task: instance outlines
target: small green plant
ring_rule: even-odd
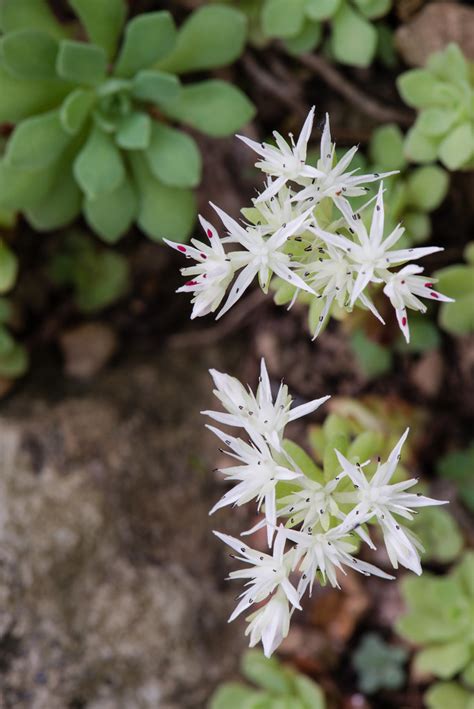
[[[474,332],[474,242],[470,242],[464,252],[466,264],[456,264],[440,270],[434,274],[439,281],[440,287],[445,290],[446,294],[455,299],[453,303],[443,303],[440,308],[438,321],[441,328],[452,335],[466,335]]]
[[[367,694],[372,694],[382,689],[393,690],[399,689],[405,684],[406,676],[403,666],[408,656],[406,649],[392,645],[384,641],[378,634],[368,633],[362,639],[353,656],[353,663],[358,675],[358,684],[361,691]]]
[[[444,564],[451,563],[458,558],[463,548],[464,540],[457,522],[447,509],[438,507],[421,509],[413,521],[410,528],[418,537],[425,551],[421,553],[422,560]]]
[[[452,451],[439,460],[436,469],[438,474],[445,478],[450,480],[456,484],[459,496],[463,503],[474,513],[474,441],[469,447],[464,450]]]
[[[402,583],[402,593],[409,610],[398,620],[397,629],[402,637],[421,647],[415,657],[415,667],[417,671],[424,674],[429,673],[442,680],[450,680],[459,677],[459,682],[435,684],[427,693],[428,706],[445,709],[455,707],[468,707],[467,703],[460,703],[460,699],[473,696],[474,684],[474,552],[470,551],[465,553],[462,559],[448,575],[440,577],[425,573],[421,578],[405,578]]]
[[[466,59],[458,45],[451,43],[445,49],[430,56],[424,68],[411,70],[402,74],[397,81],[399,91],[404,101],[419,111],[415,124],[408,132],[405,144],[405,153],[409,160],[422,163],[430,163],[438,158],[449,170],[470,169],[474,166],[474,116],[472,108],[474,99],[474,64]]]
[[[54,283],[58,285],[72,288],[74,293],[74,299],[78,308],[85,313],[94,313],[112,304],[126,293],[129,283],[129,270],[126,258],[112,250],[98,247],[83,232],[74,232],[66,237],[58,250],[51,259],[49,267],[49,274]]]
[[[288,50],[294,53],[299,53],[315,49],[322,41],[325,23],[329,24],[330,29],[329,50],[336,61],[346,64],[358,66],[368,66],[374,60],[378,43],[378,31],[371,21],[377,19],[388,13],[392,4],[391,0],[292,0],[264,0],[262,11],[262,26],[264,35],[283,39]]]
[[[304,675],[289,667],[281,664],[275,657],[267,658],[260,651],[252,650],[245,653],[241,662],[241,671],[243,675],[254,687],[240,682],[231,682],[221,685],[216,691],[210,701],[209,709],[291,709],[326,709],[326,704],[323,693],[317,684]]]
[[[235,9],[221,6],[204,6],[191,14],[178,31],[169,12],[159,11],[138,15],[125,24],[127,4],[124,0],[111,0],[105,4],[90,0],[68,0],[81,23],[59,24],[45,0],[3,0],[0,13],[0,121],[16,125],[0,162],[0,207],[22,211],[31,225],[40,232],[70,224],[82,211],[90,227],[107,242],[114,242],[127,232],[134,220],[150,238],[187,239],[195,220],[194,190],[201,177],[201,154],[192,136],[173,127],[176,120],[212,136],[229,135],[253,117],[254,107],[238,88],[217,78],[182,84],[177,76],[230,64],[241,53],[246,37],[246,18]],[[91,42],[77,41],[85,33]]]

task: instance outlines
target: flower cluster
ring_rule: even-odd
[[[307,148],[313,125],[314,107],[308,116],[296,143],[291,135],[288,143],[278,132],[274,133],[276,144],[258,143],[244,136],[237,136],[261,157],[256,165],[266,176],[265,189],[254,199],[252,208],[242,210],[245,219],[241,222],[236,221],[215,205],[211,205],[222,223],[226,234],[221,239],[212,224],[200,219],[209,243],[193,239],[191,247],[166,240],[166,243],[197,263],[181,271],[189,279],[179,291],[193,293],[193,318],[216,311],[223,302],[218,319],[233,306],[257,276],[261,289],[267,293],[273,274],[283,280],[292,290],[291,304],[302,290],[319,301],[318,322],[314,335],[318,335],[335,305],[350,313],[354,306],[368,309],[383,323],[383,319],[373,302],[369,288],[382,286],[396,312],[399,325],[408,342],[409,338],[407,307],[425,312],[426,306],[419,297],[442,301],[451,300],[433,289],[433,279],[427,280],[418,275],[424,269],[409,263],[443,249],[436,247],[396,249],[404,230],[400,224],[388,235],[384,236],[384,218],[383,185],[381,181],[377,196],[355,212],[349,199],[362,196],[368,191],[367,185],[395,173],[359,174],[357,169],[349,169],[357,147],[351,149],[337,161],[327,114],[320,147],[320,156],[315,167],[308,163]],[[374,208],[369,228],[362,219],[361,212]]]
[[[229,620],[233,620],[256,604],[256,609],[247,617],[251,647],[261,640],[266,655],[270,656],[288,632],[292,614],[301,608],[301,600],[307,589],[311,593],[315,580],[339,588],[338,575],[348,567],[365,575],[373,574],[386,579],[394,577],[355,556],[362,541],[375,548],[369,533],[370,525],[377,525],[381,532],[390,562],[395,569],[401,565],[420,575],[421,571],[419,552],[422,547],[417,538],[400,520],[413,520],[414,508],[445,503],[408,491],[417,484],[417,479],[392,482],[408,432],[407,428],[385,462],[379,460],[371,476],[366,469],[370,462],[347,457],[338,450],[334,451],[338,462],[333,475],[315,479],[314,472],[297,463],[284,434],[287,423],[316,410],[330,397],[326,396],[292,408],[293,399],[282,382],[274,400],[265,363],[262,358],[258,389],[255,394],[230,375],[211,370],[216,395],[226,412],[208,411],[201,412],[220,424],[245,431],[248,440],[225,433],[211,424],[207,427],[228,447],[225,451],[236,463],[220,471],[233,486],[213,508],[211,512],[226,506],[238,506],[254,501],[263,514],[261,521],[244,535],[265,528],[269,553],[254,549],[239,539],[217,532],[217,536],[237,553],[233,557],[247,566],[230,573],[229,579],[245,579],[245,588]]]

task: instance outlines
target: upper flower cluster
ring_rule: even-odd
[[[258,143],[244,136],[237,136],[260,156],[256,165],[266,176],[265,189],[253,201],[253,208],[243,210],[246,220],[238,222],[212,204],[226,232],[222,239],[208,222],[200,220],[210,244],[194,240],[191,247],[167,241],[169,245],[196,261],[196,265],[182,270],[183,274],[192,277],[180,290],[193,293],[193,318],[215,311],[223,303],[217,317],[221,317],[244,293],[257,275],[262,291],[267,292],[273,274],[294,288],[293,302],[301,290],[321,300],[320,314],[314,336],[318,336],[334,304],[350,312],[356,306],[368,309],[383,323],[382,317],[371,300],[370,286],[380,284],[395,310],[404,337],[409,341],[407,307],[424,312],[427,307],[418,297],[447,301],[451,300],[433,289],[433,278],[428,281],[417,275],[424,269],[410,262],[441,250],[439,247],[395,248],[405,230],[400,224],[388,235],[384,235],[384,206],[382,181],[375,201],[371,200],[356,212],[349,199],[366,194],[368,184],[395,173],[359,174],[357,169],[349,169],[358,147],[352,148],[337,161],[327,114],[320,147],[320,157],[315,166],[308,163],[307,147],[312,130],[315,111],[312,107],[296,143],[291,135],[288,143],[278,132],[273,133],[276,144]],[[361,211],[374,207],[369,227],[362,219]]]
[[[422,547],[417,538],[400,520],[413,520],[413,508],[444,503],[407,490],[416,486],[417,478],[392,483],[408,433],[407,429],[385,462],[380,461],[371,477],[365,470],[369,462],[347,457],[335,449],[339,466],[330,480],[320,481],[310,478],[290,454],[284,438],[286,424],[315,410],[327,400],[328,396],[292,408],[292,399],[285,385],[281,383],[274,400],[265,363],[262,358],[258,390],[255,394],[230,375],[211,370],[216,395],[226,412],[203,411],[215,421],[246,432],[248,441],[226,433],[213,426],[208,426],[226,446],[226,452],[236,463],[219,471],[232,486],[210,512],[229,505],[238,506],[254,501],[263,514],[262,520],[249,533],[264,527],[270,552],[266,553],[252,548],[241,540],[216,532],[217,536],[236,552],[234,558],[247,566],[231,573],[229,579],[246,579],[245,588],[229,621],[259,603],[258,608],[247,617],[251,647],[261,640],[267,657],[273,652],[288,632],[291,615],[301,608],[301,599],[307,589],[311,592],[315,579],[339,588],[338,575],[348,567],[363,574],[392,579],[391,575],[355,556],[361,539],[375,549],[366,524],[380,527],[389,560],[395,569],[400,565],[421,574],[419,551]]]

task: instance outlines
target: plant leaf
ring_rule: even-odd
[[[236,9],[219,5],[206,5],[192,12],[188,17],[179,30],[176,44],[171,54],[158,64],[158,68],[174,73],[184,73],[224,66],[233,62],[239,57],[243,50],[246,37],[247,22],[245,16]]]
[[[39,31],[45,32],[52,37],[59,39],[68,35],[68,31],[64,25],[57,21],[46,0],[3,0],[0,4],[0,28],[2,32],[6,34],[17,30],[33,28]]]
[[[211,697],[209,709],[242,709],[249,706],[249,702],[259,696],[258,693],[242,684],[235,682],[231,682],[220,685]]]
[[[377,44],[377,32],[371,23],[366,20],[348,4],[344,3],[333,18],[332,23],[331,48],[337,60],[345,64],[364,67],[369,66],[374,57]]]
[[[115,145],[112,137],[94,125],[91,131],[87,141],[74,162],[73,169],[75,177],[81,188],[90,199],[94,199],[101,194],[113,191],[123,180],[125,176],[125,170],[120,153]]]
[[[30,115],[46,111],[58,105],[70,91],[70,87],[65,83],[55,80],[48,81],[18,80],[10,74],[0,65],[0,122],[6,122],[17,123]]]
[[[440,682],[431,686],[425,694],[424,697],[427,709],[472,709],[469,705],[470,696],[470,692],[455,682]]]
[[[91,228],[107,243],[116,243],[130,228],[137,215],[137,199],[134,187],[127,176],[122,183],[113,191],[100,195],[94,200],[86,198],[84,204],[84,215]]]
[[[177,76],[156,70],[142,70],[134,77],[131,92],[133,97],[140,100],[157,104],[164,102],[171,101],[177,98],[181,89],[180,83]]]
[[[57,73],[64,79],[76,83],[94,86],[101,82],[105,78],[107,65],[107,56],[103,48],[82,42],[78,42],[71,40],[61,40],[56,62],[56,67]]]
[[[116,136],[116,143],[122,148],[128,150],[142,150],[148,148],[150,143],[152,122],[148,114],[136,111],[124,117],[120,123]]]
[[[474,150],[474,138],[472,124],[466,121],[452,130],[439,147],[438,155],[442,163],[451,170],[457,170],[469,161],[473,154]]]
[[[127,6],[125,0],[84,0],[69,0],[69,3],[80,19],[85,28],[91,42],[100,46],[105,50],[109,59],[113,58],[126,16],[127,10]]]
[[[414,170],[408,177],[409,203],[414,206],[423,211],[431,211],[439,207],[446,195],[449,187],[449,176],[447,172],[437,165],[428,165]]]
[[[58,178],[43,200],[32,207],[24,211],[28,221],[35,230],[42,232],[63,227],[74,221],[79,215],[81,211],[82,201],[82,196],[79,188],[76,183],[70,170],[65,169],[61,169]]]
[[[172,16],[168,11],[157,11],[136,16],[126,25],[124,42],[118,57],[114,73],[119,76],[130,77],[140,70],[149,67],[172,51],[176,41],[176,30]]]
[[[9,209],[20,210],[24,210],[41,202],[45,197],[55,180],[60,167],[58,162],[54,163],[44,170],[36,171],[27,171],[18,169],[6,163],[5,158],[0,161],[0,203],[2,207]]]
[[[58,50],[58,41],[45,33],[36,29],[22,29],[10,33],[2,37],[0,41],[0,59],[4,67],[14,76],[20,79],[35,80],[47,80],[56,78],[55,63]]]
[[[3,240],[0,240],[0,293],[3,294],[10,290],[13,286],[15,284],[18,272],[18,261],[14,253]]]
[[[243,656],[241,660],[241,670],[245,678],[262,688],[275,694],[280,694],[291,693],[291,682],[276,658],[266,658],[263,653],[257,650],[249,650]]]
[[[417,129],[416,125],[409,129],[406,135],[404,147],[404,155],[410,160],[421,163],[426,163],[434,161],[437,157],[439,140],[425,135]]]
[[[46,167],[56,161],[71,140],[71,136],[64,131],[60,120],[59,111],[55,110],[25,120],[18,124],[7,144],[5,152],[5,160],[11,165],[22,169],[37,170]]]
[[[305,21],[302,29],[300,33],[294,37],[285,39],[284,42],[285,47],[289,53],[298,55],[299,54],[312,51],[318,46],[321,40],[323,28],[321,23],[309,21]]]
[[[67,96],[60,109],[60,120],[63,128],[69,135],[76,135],[80,131],[88,117],[95,103],[96,99],[95,93],[91,90],[78,88],[72,92]]]
[[[450,679],[463,669],[467,663],[470,657],[469,645],[464,639],[436,646],[428,647],[419,652],[416,656],[415,663],[417,669],[423,673],[431,673],[442,679]]]
[[[146,156],[151,171],[156,178],[167,185],[182,187],[194,187],[199,184],[201,177],[201,158],[199,150],[193,138],[184,132],[159,123],[154,122],[152,126],[151,141]]]
[[[306,0],[305,11],[306,16],[317,21],[330,19],[335,14],[341,4],[341,0]]]
[[[177,99],[163,104],[162,109],[169,116],[185,123],[209,135],[218,137],[233,134],[244,125],[251,120],[255,113],[255,107],[237,87],[218,79],[211,79],[183,87],[181,92]]]
[[[291,3],[286,0],[265,0],[262,10],[261,18],[264,35],[268,37],[289,38],[294,37],[300,33],[303,28],[305,13],[305,0],[295,0]]]
[[[18,343],[14,343],[14,345],[8,353],[3,354],[0,358],[0,376],[9,379],[15,379],[24,375],[28,369],[29,363],[28,353],[24,347]]]

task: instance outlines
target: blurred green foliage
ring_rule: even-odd
[[[114,242],[126,233],[135,220],[150,238],[186,239],[193,227],[196,209],[193,191],[201,178],[201,155],[192,136],[173,127],[176,120],[214,137],[232,134],[254,115],[254,107],[238,88],[220,79],[201,80],[182,84],[178,76],[231,64],[242,51],[246,36],[246,18],[237,9],[221,6],[205,6],[191,13],[178,31],[169,11],[157,11],[135,16],[125,25],[127,6],[126,0],[110,0],[106,5],[90,0],[68,0],[83,26],[76,23],[59,24],[45,0],[4,0],[0,7],[0,121],[16,125],[0,162],[0,208],[22,211],[36,231],[55,229],[71,222],[82,212],[91,228],[107,242]],[[90,42],[76,40],[86,34]]]
[[[474,553],[469,550],[447,576],[437,576],[425,572],[421,577],[406,577],[402,582],[402,594],[408,610],[398,621],[397,629],[402,637],[421,647],[415,655],[415,669],[422,674],[431,674],[442,680],[451,680],[458,677],[460,682],[435,684],[428,692],[426,698],[428,706],[438,709],[466,708],[471,705],[474,691]]]
[[[456,484],[459,496],[463,503],[474,513],[474,441],[469,447],[464,450],[453,451],[447,454],[442,458],[438,460],[436,471],[440,475],[450,480]]]
[[[464,541],[460,528],[448,509],[444,507],[427,507],[420,508],[410,527],[420,540],[425,551],[420,554],[423,561],[434,562],[444,564],[450,563],[458,558],[463,548]]]
[[[0,298],[0,377],[7,379],[15,379],[24,375],[28,368],[29,362],[28,354],[25,348],[15,340],[9,329],[9,325],[13,317],[13,310],[9,301],[4,298]]]
[[[438,281],[438,289],[448,296],[454,298],[455,302],[442,304],[439,311],[439,324],[442,329],[453,335],[466,335],[474,332],[474,241],[466,247],[464,254],[466,260],[466,264],[456,264],[437,271],[434,276]]]
[[[403,666],[409,654],[405,648],[394,646],[386,642],[377,633],[368,633],[362,639],[353,655],[353,663],[358,675],[358,684],[361,691],[367,694],[373,694],[381,689],[394,690],[399,689],[405,684],[406,676]]]
[[[251,650],[244,654],[241,663],[241,671],[246,680],[258,688],[239,682],[231,682],[221,685],[216,691],[210,701],[209,709],[326,709],[326,704],[323,693],[317,684],[304,675],[289,667],[283,665],[274,657],[267,659],[261,651]]]
[[[409,160],[422,163],[429,163],[439,159],[449,170],[468,169],[474,168],[474,64],[466,59],[458,45],[451,43],[444,49],[431,55],[428,59],[425,68],[409,70],[398,77],[397,83],[399,91],[404,101],[419,112],[414,126],[408,132],[405,144],[405,153]]]

